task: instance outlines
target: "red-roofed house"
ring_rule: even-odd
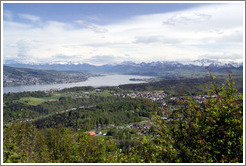
[[[94,131],[90,131],[92,132],[89,132],[90,135],[96,135]]]

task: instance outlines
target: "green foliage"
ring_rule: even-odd
[[[118,125],[127,124],[135,122],[138,122],[142,119],[139,117],[149,117],[151,112],[146,103],[146,99],[116,98],[109,97],[106,103],[99,103],[98,105],[91,108],[83,108],[67,112],[59,113],[49,116],[35,120],[33,123],[37,128],[45,128],[56,127],[61,124],[67,127],[71,127],[76,129],[80,129],[89,130],[94,128],[98,128],[105,127],[111,124]],[[67,105],[70,102],[65,102]],[[51,108],[54,109],[55,105]]]
[[[7,123],[14,121],[24,121],[27,119],[40,119],[44,120],[45,117],[56,116],[61,116],[55,114],[63,114],[65,117],[64,111],[74,108],[97,106],[97,108],[94,112],[89,109],[85,110],[83,109],[79,109],[79,118],[86,119],[83,117],[93,118],[93,125],[97,124],[101,124],[105,125],[114,123],[118,125],[119,124],[131,122],[138,121],[140,120],[139,116],[150,117],[150,112],[148,108],[145,104],[146,100],[144,99],[136,99],[116,97],[111,95],[106,90],[98,93],[94,92],[90,92],[86,94],[86,97],[83,97],[84,93],[82,92],[77,92],[76,95],[83,96],[77,98],[72,95],[69,90],[63,90],[65,91],[58,94],[52,94],[52,96],[48,94],[40,94],[40,97],[32,97],[37,95],[32,95],[39,92],[34,93],[34,92],[22,94],[19,93],[13,94],[4,95],[4,122]],[[91,88],[87,87],[88,88],[72,88],[71,91],[84,89]],[[136,113],[130,112],[130,110],[135,111],[136,109]],[[72,115],[76,114],[76,111],[73,111]],[[55,99],[57,100],[49,101],[51,99]],[[101,117],[102,120],[100,120],[100,115]],[[64,93],[63,96],[60,95]]]
[[[210,77],[206,76],[205,77],[197,78],[193,78],[173,79],[163,79],[162,81],[156,82],[138,84],[134,84],[120,85],[119,87],[124,90],[148,91],[164,90],[166,94],[175,95],[179,95],[180,91],[184,95],[191,95],[195,94],[198,95],[206,93],[204,89],[205,86],[209,86],[211,84],[212,80]],[[243,90],[243,77],[241,76],[234,76],[233,79],[235,83],[235,86],[242,94]],[[227,79],[225,76],[216,76],[216,81],[221,84]]]
[[[88,163],[113,162],[117,160],[117,156],[118,151],[115,144],[112,140],[108,140],[100,139],[94,136],[90,136],[87,132],[79,130],[78,133],[69,128],[64,128],[62,125],[57,128],[51,128],[43,130],[37,130],[33,125],[26,123],[17,123],[10,126],[9,127],[5,126],[4,131],[4,163],[51,163],[49,162],[58,163]]]
[[[4,151],[3,155],[4,155],[3,161],[6,162],[33,162],[33,158],[35,158],[35,156],[33,153],[35,146],[36,143],[35,139],[37,130],[31,125],[27,123],[16,123],[8,127],[4,127],[3,135],[4,135],[3,139],[4,145],[3,149]]]
[[[32,105],[36,106],[37,105],[41,104],[47,100],[40,98],[28,97],[24,97],[20,99],[20,100],[29,104]]]
[[[41,92],[30,93],[6,94],[4,99],[5,103],[4,110],[4,121],[11,122],[3,126],[3,163],[106,163],[110,162],[131,163],[230,163],[243,162],[243,96],[234,87],[235,82],[230,75],[226,83],[219,87],[216,82],[219,77],[214,77],[210,74],[211,80],[211,84],[210,88],[206,89],[207,95],[199,101],[183,96],[180,97],[180,101],[173,104],[174,109],[170,110],[165,107],[161,112],[157,109],[157,105],[144,99],[140,99],[122,98],[109,95],[108,90],[102,95],[96,95],[92,94],[89,98],[73,98],[68,95],[59,101],[51,102],[47,102],[37,105],[15,102],[26,96],[27,100],[40,97],[38,96],[51,97]],[[87,133],[89,129],[104,127],[109,126],[109,124],[122,125],[140,121],[140,118],[150,118],[154,125],[144,133],[137,128],[131,129],[119,129],[114,128],[108,129],[107,136],[101,138],[97,136],[91,136]],[[63,93],[70,93],[71,91],[77,93],[81,90],[90,90],[91,86],[82,88],[65,89]],[[29,117],[31,118],[40,117],[30,122],[15,123],[15,121]],[[83,106],[88,107],[72,110],[74,111],[63,111],[67,109],[82,107]],[[160,115],[167,117],[169,119],[162,119]],[[154,89],[158,90],[158,86]]]
[[[231,77],[230,75],[227,84],[220,87],[213,81],[212,83],[212,89],[208,89],[208,99],[205,99],[200,103],[194,100],[187,98],[181,99],[180,104],[181,106],[171,121],[167,121],[160,119],[156,114],[156,121],[157,127],[155,131],[159,133],[159,137],[156,137],[154,141],[157,146],[154,150],[158,149],[158,156],[161,156],[160,162],[190,162],[197,163],[201,162],[205,163],[214,162],[222,163],[227,162],[243,162],[243,108],[242,95],[237,93],[237,91],[233,86],[234,83],[231,81]],[[167,110],[163,109],[165,113]]]

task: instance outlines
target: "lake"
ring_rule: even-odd
[[[154,77],[147,76],[127,75],[104,75],[106,76],[91,77],[87,80],[83,82],[70,83],[60,84],[56,84],[36,85],[31,85],[19,86],[7,87],[3,87],[3,93],[15,92],[34,91],[41,91],[53,89],[61,89],[73,87],[82,86],[102,87],[109,86],[117,86],[125,84],[134,84],[143,83],[146,81],[131,81],[128,79],[134,78],[139,79],[152,78]]]

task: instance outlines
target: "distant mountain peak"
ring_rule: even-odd
[[[210,59],[202,58],[204,59],[195,60],[192,62],[191,63],[198,66],[207,66],[222,67],[238,67],[243,66],[243,63],[241,62],[235,62],[231,61],[225,62],[227,61],[222,62],[224,61],[220,61],[217,59]]]
[[[99,66],[86,63],[67,61],[53,61],[49,63],[42,63],[36,64],[38,63],[21,63],[17,61],[13,60],[5,60],[4,64],[15,67],[23,67],[41,69],[45,69],[50,68],[52,69],[62,71],[60,70],[83,71],[95,71],[100,72],[101,70],[104,71],[109,71],[114,67],[119,67],[121,66],[126,68],[129,67],[144,69],[146,67],[150,68],[153,67],[176,67],[180,68],[183,67],[204,67],[208,66],[213,67],[217,67],[219,68],[224,67],[226,68],[235,67],[237,68],[243,66],[243,64],[241,61],[240,63],[236,62],[228,61],[230,62],[223,62],[216,59],[211,59],[201,58],[203,59],[199,59],[190,61],[162,61],[144,62],[136,63],[132,61],[125,61],[121,63],[117,64],[111,64],[101,65]]]
[[[118,65],[136,65],[136,63],[131,61],[123,61],[123,62]]]

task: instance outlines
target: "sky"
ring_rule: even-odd
[[[122,3],[58,3],[3,3],[3,59],[4,63],[16,62],[25,63],[62,63],[66,62],[77,63],[87,63],[95,65],[112,64],[121,63],[125,61],[132,61],[136,63],[162,61],[177,61],[188,62],[204,58],[217,60],[225,62],[243,62],[244,51],[243,36],[245,35],[244,22],[244,18],[245,6],[243,2],[239,3],[228,2],[220,3]]]

